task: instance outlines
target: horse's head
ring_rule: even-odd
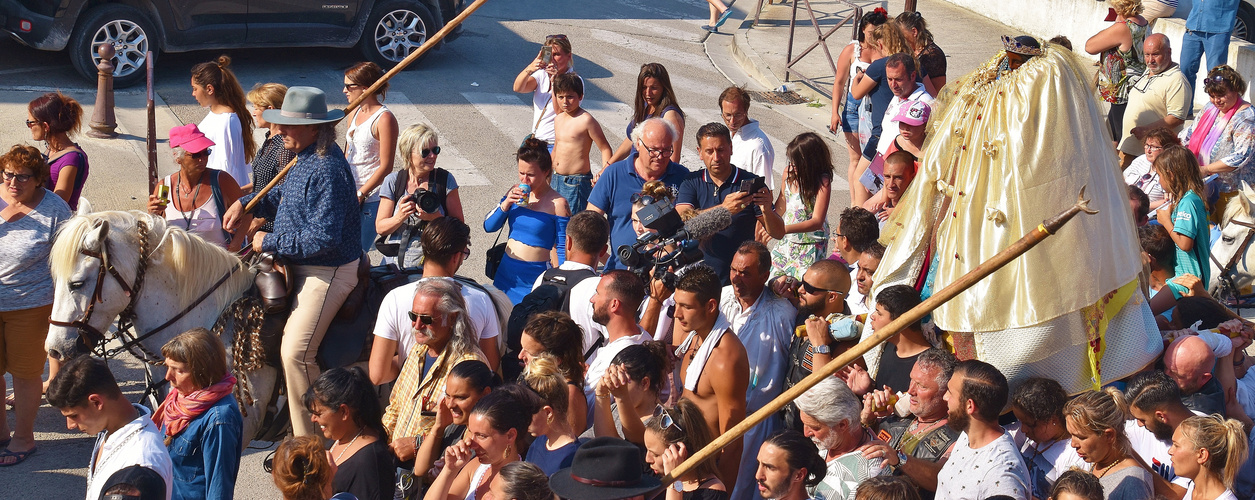
[[[45,346],[51,357],[58,359],[68,359],[88,352],[96,345],[104,341],[104,335],[113,321],[130,303],[130,284],[134,282],[138,257],[133,229],[136,216],[123,212],[103,212],[71,219],[60,229],[54,242],[50,258],[50,265],[54,286],[54,300],[50,327]]]
[[[1246,269],[1245,256],[1250,248],[1255,232],[1255,216],[1252,209],[1252,200],[1255,200],[1255,192],[1243,181],[1242,189],[1233,196],[1227,199],[1223,205],[1215,208],[1221,213],[1221,236],[1211,247],[1210,256],[1210,281],[1207,289],[1214,294],[1219,291],[1222,280],[1229,280],[1239,290],[1250,285],[1255,278]]]

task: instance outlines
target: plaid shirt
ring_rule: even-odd
[[[423,344],[415,344],[411,349],[391,393],[390,402],[383,417],[383,425],[388,432],[391,440],[402,437],[424,436],[430,431],[435,419],[434,413],[437,409],[441,398],[445,397],[445,388],[446,376],[453,366],[465,360],[487,361],[477,349],[454,360],[447,359],[447,350],[438,356],[433,367],[423,376],[427,355],[427,346]]]

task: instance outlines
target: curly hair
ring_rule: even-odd
[[[541,345],[545,354],[550,355],[567,382],[578,384],[582,389],[584,382],[584,360],[582,350],[582,332],[580,327],[567,313],[559,311],[544,311],[531,316],[522,332]]]
[[[1247,87],[1247,83],[1240,73],[1230,66],[1226,65],[1219,65],[1208,72],[1204,85],[1204,89],[1209,96],[1218,96],[1230,92],[1245,93]]]
[[[323,486],[332,480],[333,474],[321,437],[308,436],[289,437],[277,447],[273,459],[272,479],[286,500],[322,500]]]
[[[27,145],[15,145],[9,151],[0,157],[0,171],[7,171],[20,172],[24,169],[30,171],[39,186],[45,185],[50,177],[49,166],[43,155],[37,148]]]
[[[1141,14],[1144,9],[1142,0],[1110,0],[1109,3],[1112,9],[1118,14],[1126,18],[1132,18]]]

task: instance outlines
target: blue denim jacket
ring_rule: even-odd
[[[1211,33],[1228,33],[1232,31],[1235,23],[1237,13],[1239,8],[1240,0],[1194,0],[1186,22],[1187,30]]]
[[[202,499],[229,500],[233,498],[242,448],[242,417],[234,396],[227,395],[220,400],[194,420],[169,443],[168,450],[173,466],[174,489],[170,500],[197,500]]]

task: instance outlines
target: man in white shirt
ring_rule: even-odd
[[[369,366],[369,375],[373,384],[380,385],[396,379],[415,340],[411,332],[413,324],[408,315],[420,282],[414,282],[399,287],[389,292],[383,300],[377,318]],[[469,226],[454,217],[440,217],[428,223],[421,236],[424,253],[423,279],[451,279],[469,255]],[[478,344],[492,368],[496,369],[500,359],[497,341],[501,331],[501,325],[493,300],[486,292],[469,285],[461,284],[461,290],[473,329],[478,336]]]
[[[588,367],[586,371],[585,390],[589,411],[588,422],[592,422],[593,399],[596,387],[615,355],[628,346],[641,344],[652,339],[649,333],[642,329],[637,322],[637,311],[645,295],[644,283],[634,274],[625,270],[612,270],[601,276],[591,301],[594,308],[592,319],[605,328],[607,343],[596,351],[588,361]]]
[[[877,153],[883,156],[899,134],[899,127],[896,122],[900,105],[908,101],[921,101],[931,105],[934,99],[927,91],[922,83],[917,82],[918,73],[914,57],[905,53],[891,55],[886,63],[886,80],[893,95],[882,120],[882,134],[877,146]]]
[[[948,384],[944,398],[948,407],[948,425],[957,430],[962,430],[950,458],[939,473],[936,498],[952,500],[980,500],[997,495],[1005,495],[1018,499],[1029,499],[1029,473],[1021,455],[1011,436],[998,423],[999,415],[1007,403],[1009,389],[1006,377],[990,364],[975,359],[959,362]]]
[[[586,210],[571,216],[566,228],[566,259],[557,269],[561,271],[588,271],[596,273],[596,267],[608,250],[609,240],[609,226],[603,214],[594,211]],[[591,356],[595,343],[599,347],[599,340],[604,343],[605,328],[592,320],[593,307],[591,301],[600,279],[595,275],[580,280],[570,287],[568,294],[568,307],[566,311],[581,329],[583,333],[582,351],[586,360]],[[538,277],[533,287],[533,292],[541,285],[547,276],[553,276],[552,269]]]
[[[64,364],[45,392],[48,402],[65,416],[67,428],[71,430],[77,429],[97,436],[88,468],[86,500],[96,500],[101,497],[107,481],[115,472],[132,465],[147,467],[158,473],[165,482],[166,490],[165,499],[170,500],[173,489],[171,460],[164,442],[164,436],[153,421],[151,411],[144,407],[130,403],[119,388],[113,375],[104,361],[88,356],[80,356]]]
[[[743,243],[735,252],[731,261],[730,272],[731,285],[722,288],[720,308],[744,346],[749,364],[750,376],[746,399],[746,414],[753,413],[779,395],[783,390],[789,360],[788,356],[796,313],[795,308],[766,287],[766,282],[771,270],[770,251],[761,243],[751,240]],[[756,499],[756,459],[761,443],[784,423],[777,413],[746,432],[743,443],[743,452],[737,482],[730,498],[741,500]]]
[[[1133,420],[1125,421],[1125,432],[1133,450],[1153,471],[1155,493],[1164,497],[1178,499],[1183,497],[1191,481],[1186,478],[1177,476],[1168,450],[1176,427],[1183,421],[1192,416],[1205,414],[1189,410],[1182,401],[1180,389],[1170,376],[1158,370],[1137,373],[1128,379],[1125,394]]]
[[[766,134],[761,130],[759,122],[748,117],[748,109],[750,105],[750,96],[742,87],[731,86],[725,89],[718,98],[722,119],[732,134],[732,150],[731,164],[754,174],[765,178],[768,187],[774,192],[776,188],[773,170],[775,152]]]

